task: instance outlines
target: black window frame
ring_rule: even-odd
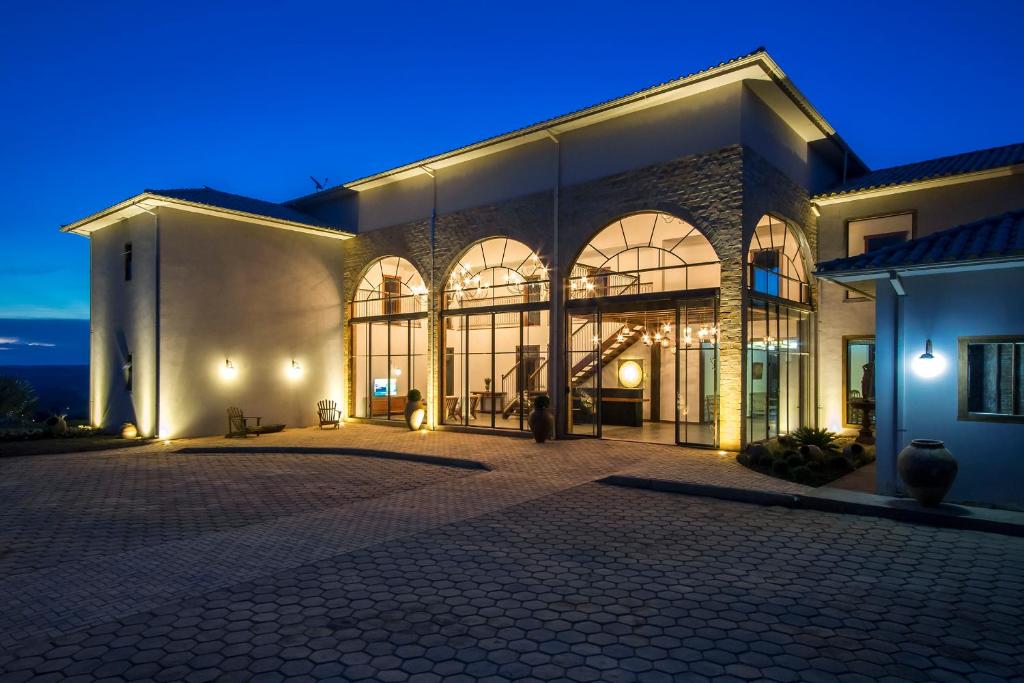
[[[1024,334],[1015,334],[1011,335],[993,335],[958,337],[958,420],[1012,423],[1024,423],[1024,404],[1019,387],[1024,378],[1024,372],[1020,372],[1021,364],[1021,356],[1024,352]],[[1013,404],[1013,413],[988,413],[969,410],[970,394],[970,379],[969,346],[983,344],[1013,344],[1011,363],[1011,400]]]

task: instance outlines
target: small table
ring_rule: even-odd
[[[501,412],[505,409],[506,392],[481,391],[471,392],[472,396],[479,397],[480,404],[479,411],[486,413],[494,413]]]

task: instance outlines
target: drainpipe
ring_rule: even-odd
[[[565,434],[568,381],[563,381],[562,372],[565,354],[558,355],[558,351],[562,346],[559,342],[562,332],[562,317],[564,308],[562,304],[563,291],[559,277],[559,209],[561,174],[561,148],[559,138],[547,128],[545,132],[555,145],[555,162],[553,192],[553,242],[552,255],[549,273],[549,290],[551,302],[549,317],[549,376],[554,378],[548,393],[552,399],[555,415],[562,417],[556,419],[555,429],[556,437]]]
[[[430,430],[436,430],[436,421],[438,393],[433,387],[440,385],[437,370],[440,366],[440,361],[438,343],[440,336],[439,327],[435,322],[435,258],[436,236],[437,200],[437,181],[435,171],[424,165],[422,169],[432,179],[432,205],[430,218],[429,237],[430,269],[428,295],[428,356],[431,369],[428,390],[431,395],[427,403],[428,408],[427,423]]]
[[[892,458],[889,463],[892,493],[896,494],[899,490],[899,483],[896,458],[901,449],[904,438],[905,426],[903,403],[900,393],[903,388],[902,378],[904,373],[903,352],[903,322],[904,314],[903,299],[906,295],[906,291],[901,279],[895,272],[890,272],[889,281],[896,295],[894,304],[893,383],[893,404],[892,409],[893,431],[891,447]]]
[[[160,437],[161,366],[160,360],[161,338],[161,276],[160,272],[161,254],[161,239],[159,214],[154,212],[155,234],[155,313],[154,317],[155,333],[155,377],[154,384],[155,388],[154,399],[153,436]]]

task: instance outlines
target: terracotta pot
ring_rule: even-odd
[[[121,431],[121,437],[124,439],[136,439],[138,436],[138,431],[135,425],[129,422],[125,422],[122,426]]]
[[[924,439],[915,439],[898,454],[898,470],[908,492],[920,504],[927,507],[938,506],[954,482],[958,471],[958,464],[954,457],[944,446],[943,441]]]
[[[825,455],[821,448],[812,444],[808,444],[802,445],[798,448],[799,453],[808,461],[820,462],[825,459]]]
[[[859,443],[854,442],[844,447],[843,452],[843,456],[851,466],[856,466],[863,456],[865,451],[864,447]]]
[[[45,424],[47,432],[52,436],[63,436],[67,433],[68,429],[66,421],[63,416],[55,415],[46,420]]]
[[[554,432],[554,416],[549,408],[539,409],[535,408],[529,416],[528,422],[537,443],[544,443],[547,439],[552,437]]]
[[[425,416],[425,410],[423,406],[422,399],[418,401],[407,401],[404,411],[404,415],[407,426],[411,431],[416,431],[420,429],[423,423]]]

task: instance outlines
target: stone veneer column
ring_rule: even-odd
[[[739,450],[744,439],[743,420],[743,389],[744,367],[745,308],[744,265],[738,233],[735,249],[730,248],[728,253],[719,252],[722,262],[721,281],[718,317],[719,332],[719,447],[726,450]]]

